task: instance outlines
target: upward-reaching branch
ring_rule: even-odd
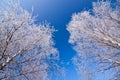
[[[76,14],[75,13],[72,17],[72,19],[68,25],[67,29],[70,33],[71,35],[69,41],[70,43],[75,44],[75,49],[78,53],[78,55],[82,62],[78,62],[78,64],[84,64],[90,65],[90,62],[94,62],[93,66],[97,62],[100,66],[99,62],[103,63],[105,60],[106,64],[104,62],[99,68],[100,70],[103,66],[106,68],[102,68],[106,70],[115,69],[112,71],[117,72],[115,71],[119,70],[117,74],[119,74],[120,68],[120,50],[119,52],[120,46],[120,11],[118,3],[120,2],[117,2],[117,6],[116,4],[113,9],[111,6],[111,5],[110,1],[106,0],[106,1],[101,0],[103,1],[100,1],[93,3],[93,10],[92,12],[86,11]],[[78,66],[80,69],[80,71],[82,67],[80,66]],[[84,63],[81,63],[83,62],[82,60],[85,60]],[[116,55],[114,54],[119,53]],[[94,61],[91,61],[92,59]],[[89,67],[91,67],[90,66],[86,66]],[[106,65],[107,67],[107,68],[105,67]],[[120,79],[120,77],[117,78]],[[92,54],[93,53],[95,54]],[[82,57],[84,58],[81,58]]]
[[[32,17],[30,13],[22,8],[21,7],[19,3],[10,2],[10,4],[8,1],[8,5],[6,5],[7,8],[2,7],[5,9],[0,8],[0,19],[1,17],[0,24],[0,80],[9,79],[23,80],[24,79],[31,80],[35,79],[36,80],[46,80],[48,72],[46,71],[50,70],[49,67],[52,66],[48,63],[47,59],[49,59],[53,58],[53,60],[57,60],[58,57],[56,48],[54,48],[54,43],[52,38],[52,34],[54,31],[54,30],[50,25],[46,23],[42,25],[35,24],[34,21],[35,21]],[[52,57],[50,56],[53,55]]]

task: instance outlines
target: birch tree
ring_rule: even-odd
[[[86,74],[91,74],[94,72],[103,72],[112,70],[112,71],[111,75],[113,72],[114,77],[112,77],[112,80],[120,80],[120,41],[120,0],[119,0],[115,3],[114,4],[107,0],[108,1],[105,1],[101,0],[103,1],[94,2],[93,5],[93,9],[88,11],[84,11],[76,14],[73,14],[72,18],[67,27],[68,32],[69,30],[70,36],[69,42],[74,45],[74,48],[77,52],[77,58],[74,58],[76,64],[81,74],[85,73]],[[90,77],[87,79],[90,80]],[[93,68],[89,68],[92,66]],[[96,69],[95,71],[92,69]],[[93,66],[94,64],[94,67]],[[100,70],[97,70],[98,69]]]
[[[35,18],[27,11],[21,7],[19,3],[9,2],[7,2],[7,4],[0,8],[0,80],[46,80],[46,79],[48,75],[47,71],[51,70],[50,69],[50,65],[52,64],[48,64],[48,62],[50,63],[49,59],[55,60],[53,59],[57,60],[58,58],[58,54],[56,48],[54,48],[53,36],[52,36],[55,30],[54,31],[53,27],[46,23],[44,24],[35,24]]]

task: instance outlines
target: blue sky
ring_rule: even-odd
[[[31,11],[32,5],[34,8],[33,15],[37,16],[37,22],[47,21],[48,22],[53,26],[54,26],[55,29],[58,30],[55,34],[54,36],[55,44],[56,42],[55,48],[56,46],[60,53],[60,59],[65,60],[69,60],[75,55],[75,51],[73,50],[71,46],[68,42],[69,36],[69,32],[67,32],[66,27],[66,26],[69,22],[73,13],[77,13],[84,10],[88,10],[91,9],[91,5],[93,1],[97,1],[95,0],[58,0],[60,1],[56,0],[29,0],[30,1],[26,0],[22,0],[21,3],[22,1],[22,6],[29,11]]]
[[[65,64],[64,66],[67,70],[65,80],[83,80],[77,75],[77,71],[76,73],[75,68],[73,64],[72,65],[72,60],[71,60],[76,53],[72,48],[72,47],[68,42],[69,37],[70,35],[68,31],[66,30],[66,26],[69,22],[73,13],[77,13],[82,11],[84,10],[88,10],[92,8],[91,5],[92,7],[92,2],[98,1],[96,0],[21,0],[21,1],[23,8],[28,9],[26,10],[31,11],[32,5],[34,8],[33,15],[37,16],[37,21],[38,23],[43,21],[47,21],[48,22],[53,26],[54,26],[55,29],[58,30],[54,35],[54,39],[56,44],[55,47],[59,50],[60,56],[60,60],[64,62]],[[68,63],[70,64],[67,64]]]

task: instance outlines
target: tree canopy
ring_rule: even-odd
[[[4,8],[4,6],[0,8],[0,80],[24,80],[46,80],[48,73],[52,64],[49,64],[50,60],[49,62],[50,59],[55,60],[59,59],[58,58],[58,52],[56,48],[54,48],[53,34],[55,30],[54,29],[54,28],[47,23],[41,24],[35,24],[35,17],[30,13],[26,10],[21,7],[19,3],[15,3],[13,0],[12,2],[8,0],[8,1]]]
[[[76,58],[74,58],[76,64],[81,74],[89,74],[87,75],[93,74],[99,72],[103,72],[109,70],[110,72],[111,68],[114,76],[114,79],[112,76],[112,80],[118,80],[120,79],[119,75],[120,77],[120,5],[119,0],[115,3],[112,4],[111,2],[106,0],[107,1],[102,1],[94,2],[93,5],[93,9],[88,11],[84,11],[76,14],[73,14],[72,18],[68,25],[67,29],[70,33],[70,37],[69,42],[74,45],[74,49],[76,50],[78,54]],[[95,71],[90,69],[90,67],[94,65],[96,68],[94,69],[96,69]],[[87,80],[91,80],[91,76],[87,77],[90,78]],[[100,70],[97,70],[98,69]]]

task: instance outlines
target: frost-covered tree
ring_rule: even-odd
[[[53,28],[53,27],[46,23],[44,24],[35,24],[35,18],[27,11],[21,7],[19,3],[15,3],[14,1],[6,0],[8,1],[7,4],[0,7],[0,80],[46,80],[46,79],[48,75],[48,71],[50,71],[51,67],[53,70],[53,66],[52,68],[51,65],[54,66],[50,60],[55,60],[58,58],[58,54],[56,48],[54,48],[54,43],[52,37],[53,32],[55,31]]]
[[[109,76],[113,74],[112,80],[114,79],[116,80],[120,80],[120,0],[119,0],[115,3],[114,4],[107,0],[108,1],[105,1],[101,0],[103,1],[94,2],[93,5],[93,10],[91,11],[84,11],[73,15],[71,20],[69,24],[68,25],[67,29],[70,33],[70,37],[69,42],[72,44],[74,44],[74,48],[77,52],[78,53],[77,57],[74,58],[75,63],[77,66],[81,74],[82,76],[82,74],[87,75],[85,74],[89,75],[87,79],[90,80],[92,79],[93,80],[91,76],[92,75],[97,74],[95,73],[99,72],[112,71],[112,72]],[[107,72],[106,75],[108,76],[108,73],[110,72]]]

